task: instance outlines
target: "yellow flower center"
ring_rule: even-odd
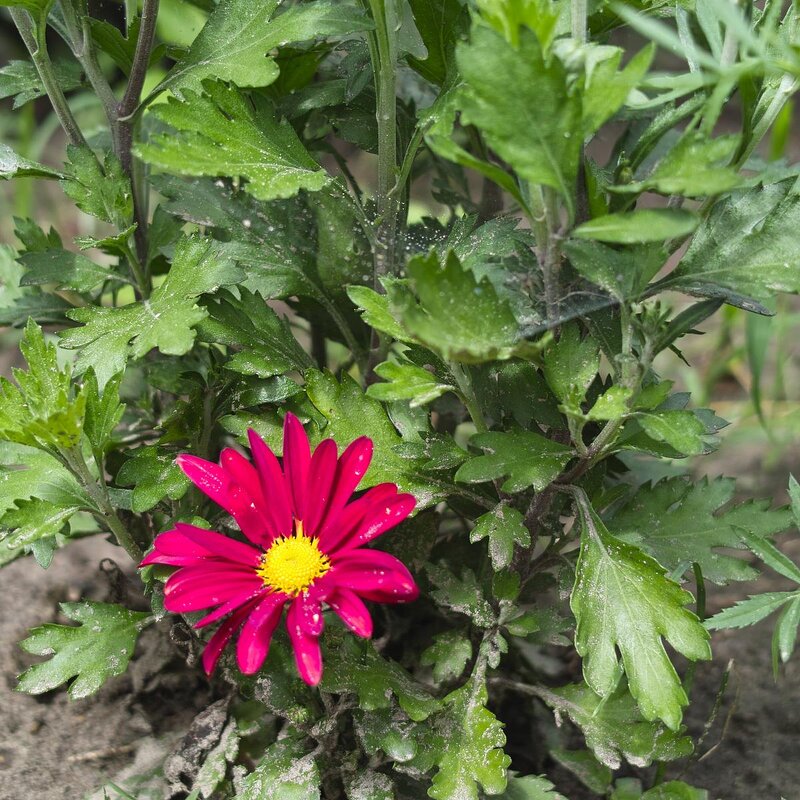
[[[302,522],[298,521],[294,536],[276,538],[263,556],[257,571],[264,583],[275,591],[295,596],[304,592],[319,578],[329,571],[331,566],[329,557],[318,548],[318,539],[308,537],[303,534]]]

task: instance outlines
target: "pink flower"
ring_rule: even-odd
[[[287,413],[284,426],[284,455],[281,463],[254,430],[248,432],[254,464],[230,447],[222,452],[219,465],[190,455],[180,455],[176,462],[198,488],[232,515],[252,545],[189,524],[177,523],[174,529],[160,534],[139,567],[157,563],[178,567],[165,584],[165,608],[178,614],[214,608],[194,625],[199,629],[225,618],[207,644],[201,661],[210,675],[227,643],[239,632],[236,650],[239,667],[245,675],[257,672],[267,656],[271,638],[288,604],[286,623],[299,672],[308,685],[317,685],[323,673],[319,639],[324,628],[323,604],[335,612],[350,630],[364,638],[372,635],[372,618],[363,600],[390,603],[412,601],[419,591],[406,566],[390,554],[362,547],[404,520],[416,506],[413,495],[398,493],[395,483],[374,486],[354,501],[350,498],[369,467],[373,444],[367,436],[357,439],[337,458],[337,445],[332,439],[323,440],[312,454],[305,431],[297,417]]]

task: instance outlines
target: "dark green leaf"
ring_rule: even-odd
[[[524,524],[524,519],[522,513],[502,502],[494,510],[483,515],[477,519],[476,525],[470,535],[470,542],[476,542],[488,537],[488,549],[493,568],[497,570],[505,569],[511,562],[515,544],[524,547],[529,547],[531,542],[530,533]]]
[[[567,750],[560,748],[554,748],[550,750],[551,756],[562,766],[574,774],[585,786],[597,795],[605,795],[611,787],[612,773],[608,766],[600,763],[590,751],[582,750]]]
[[[313,753],[308,753],[302,740],[290,737],[286,737],[270,745],[253,771],[243,778],[241,788],[235,796],[234,800],[261,800],[268,796],[278,800],[320,800],[320,772]]]
[[[30,61],[18,60],[12,60],[0,69],[0,99],[14,97],[12,109],[16,110],[31,101],[46,94],[45,90],[34,65]],[[67,92],[78,88],[83,84],[81,66],[75,61],[56,62],[52,63],[56,80],[62,91]],[[2,145],[0,153],[5,149]],[[4,160],[0,154],[0,161]],[[4,172],[0,166],[0,173]]]
[[[463,634],[453,629],[437,635],[434,639],[434,643],[424,650],[420,657],[420,664],[432,666],[433,678],[436,683],[458,679],[462,674],[472,655],[473,650],[471,641]]]
[[[16,153],[7,145],[0,142],[0,180],[8,180],[19,177],[33,177],[59,179],[63,177],[61,173],[36,162],[23,158]]]
[[[23,253],[19,258],[20,263],[25,267],[25,272],[20,281],[20,286],[54,284],[60,289],[69,289],[82,293],[87,293],[109,280],[113,279],[120,280],[118,276],[83,255],[62,249],[52,249],[43,251]]]
[[[175,500],[179,499],[185,494],[191,483],[175,462],[175,455],[160,453],[155,446],[148,446],[135,451],[130,459],[123,464],[117,475],[117,482],[123,486],[134,486],[131,509],[138,513],[149,510],[166,497]]]

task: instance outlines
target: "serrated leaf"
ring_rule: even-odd
[[[82,293],[87,293],[109,280],[123,280],[108,269],[96,263],[84,255],[61,249],[53,249],[43,251],[23,253],[18,259],[26,270],[20,280],[20,286],[55,284],[58,289],[69,289]]]
[[[367,390],[367,395],[383,402],[390,402],[400,400],[409,400],[412,408],[426,405],[447,392],[455,390],[452,385],[439,381],[433,372],[405,360],[400,362],[385,362],[375,367],[375,373],[386,381],[385,383],[372,383]]]
[[[721,584],[731,580],[751,580],[758,574],[746,561],[722,552],[718,548],[742,548],[741,529],[747,529],[758,539],[775,535],[791,525],[789,509],[771,509],[768,502],[750,502],[741,504],[720,512],[734,497],[735,484],[732,479],[720,478],[695,482],[689,477],[680,476],[641,486],[633,497],[615,513],[608,526],[614,536],[645,550],[672,574],[678,574],[679,568],[687,569],[695,562],[700,564],[705,579]]]
[[[361,310],[364,322],[371,327],[388,334],[399,341],[413,341],[409,334],[395,317],[390,309],[388,297],[364,286],[348,286],[347,293],[352,302]]]
[[[487,277],[478,279],[472,271],[463,267],[455,254],[451,251],[442,265],[435,253],[413,258],[408,262],[406,270],[412,281],[419,302],[413,302],[410,295],[405,294],[392,307],[403,328],[417,340],[446,360],[479,363],[483,361],[509,358],[523,347],[519,325],[509,304],[498,296],[494,287]]]
[[[645,792],[641,796],[641,800],[708,800],[709,795],[706,790],[697,788],[690,786],[682,781],[668,781],[652,788]]]
[[[340,384],[331,374],[310,370],[306,372],[306,389],[309,399],[327,421],[323,434],[336,440],[339,446],[343,447],[360,436],[366,435],[373,439],[374,449],[371,465],[360,485],[363,488],[387,481],[396,483],[401,491],[410,492],[416,496],[419,510],[430,505],[447,494],[446,487],[423,474],[419,460],[402,458],[394,449],[403,442],[380,403],[364,394],[356,382],[344,373]]]
[[[16,507],[5,513],[2,518],[2,527],[7,527],[11,532],[8,536],[0,535],[10,548],[28,546],[41,539],[52,537],[61,532],[72,516],[82,509],[80,505],[64,505],[37,498],[19,500]]]
[[[33,63],[25,60],[11,60],[0,69],[0,99],[15,97],[11,109],[16,110],[31,101],[46,94],[46,92]],[[52,66],[56,81],[63,91],[68,92],[78,88],[83,84],[81,65],[74,61],[55,61]],[[0,152],[4,147],[0,146]]]
[[[432,666],[434,682],[439,683],[459,678],[462,674],[472,655],[473,650],[471,641],[464,634],[454,630],[449,630],[435,636],[434,643],[424,650],[420,657],[420,664]]]
[[[16,153],[7,145],[0,142],[0,180],[8,180],[19,177],[32,177],[56,179],[63,177],[61,173],[36,162],[23,158]]]
[[[192,484],[175,462],[175,454],[159,452],[157,446],[147,446],[135,451],[130,459],[124,463],[117,474],[117,482],[123,486],[134,486],[131,505],[131,510],[138,513],[149,510],[166,497],[172,500],[179,500]]]
[[[320,788],[321,776],[314,754],[305,752],[307,749],[301,739],[286,737],[267,747],[261,760],[256,766],[242,781],[241,788],[235,796],[234,800],[262,800],[266,797],[271,797],[277,800],[321,800]]]
[[[215,9],[187,52],[153,91],[148,99],[167,89],[180,92],[187,88],[198,89],[203,78],[212,77],[244,87],[262,87],[270,84],[278,77],[279,69],[270,52],[289,43],[347,34],[372,28],[372,23],[357,6],[325,1],[307,5],[288,6],[283,13],[273,16],[280,0],[270,0],[258,5],[241,0],[223,0]]]
[[[438,769],[432,779],[427,795],[435,800],[479,800],[479,785],[487,795],[501,794],[505,789],[507,781],[506,770],[512,760],[502,751],[506,741],[501,724],[487,708],[488,694],[484,683],[473,677],[467,683],[444,698],[445,712],[438,721],[439,730],[443,732],[444,746],[442,753],[437,760]]]
[[[643,209],[627,212],[612,213],[580,224],[572,233],[575,238],[594,240],[602,242],[620,244],[632,244],[656,242],[685,237],[692,233],[700,224],[700,217],[690,211],[682,209]]]
[[[473,24],[469,43],[458,45],[456,52],[457,64],[466,84],[459,91],[458,99],[464,124],[473,124],[481,130],[491,148],[526,181],[553,187],[563,196],[568,206],[572,207],[581,143],[581,107],[579,95],[568,89],[568,75],[558,58],[545,59],[539,41],[533,31],[520,29],[516,47],[499,34],[484,24]]]
[[[479,517],[470,535],[470,541],[474,543],[488,537],[488,549],[493,568],[497,571],[505,568],[511,563],[515,544],[524,547],[529,547],[531,543],[530,533],[524,524],[524,517],[520,511],[504,503],[500,503],[495,509]]]
[[[662,719],[673,731],[679,728],[683,708],[688,701],[676,671],[661,641],[662,636],[679,652],[691,660],[705,660],[711,657],[707,633],[696,616],[684,607],[693,600],[692,595],[667,578],[661,565],[638,549],[611,535],[585,498],[578,498],[578,507],[581,523],[581,547],[570,604],[577,621],[575,642],[577,651],[582,656],[584,679],[603,698],[612,694],[620,678],[619,652],[632,694],[647,720]]]
[[[601,395],[597,399],[592,407],[586,415],[589,420],[598,421],[607,421],[621,418],[629,412],[629,402],[633,393],[630,388],[622,386],[612,386]]]
[[[706,627],[711,630],[746,627],[758,623],[789,602],[800,598],[800,591],[788,591],[786,592],[772,592],[755,595],[739,601],[734,605],[724,609],[705,621]]]
[[[245,190],[259,200],[272,200],[291,197],[301,190],[318,191],[328,183],[330,178],[308,153],[290,124],[280,120],[267,108],[262,108],[258,115],[242,93],[232,86],[216,81],[208,80],[203,82],[203,92],[184,91],[184,101],[174,97],[152,109],[149,114],[175,130],[168,133],[157,135],[136,147],[137,155],[147,162],[173,174],[216,177],[221,176],[246,179]]]
[[[94,693],[110,678],[124,672],[132,655],[139,631],[149,612],[130,611],[118,605],[85,601],[80,603],[62,603],[60,607],[63,614],[80,625],[74,626],[48,624],[32,629],[28,638],[19,644],[27,652],[38,655],[53,655],[50,659],[30,667],[20,675],[17,690],[33,694],[49,691],[74,678],[69,687],[71,699],[79,699]]]
[[[132,191],[129,178],[125,173],[118,158],[113,153],[106,153],[102,165],[92,151],[86,147],[70,145],[67,148],[68,161],[65,167],[65,175],[61,182],[62,189],[82,211],[109,223],[122,230],[126,229],[132,224],[133,210]]]
[[[507,476],[502,488],[507,492],[518,492],[532,486],[539,492],[556,479],[573,455],[569,447],[551,440],[531,431],[518,431],[491,432],[474,435],[470,441],[473,445],[486,450],[487,454],[470,459],[460,467],[455,476],[456,481],[474,483],[488,481]]]
[[[99,389],[94,371],[90,369],[86,372],[85,380],[87,397],[84,424],[84,431],[92,447],[94,453],[101,455],[108,449],[113,431],[119,423],[125,410],[125,405],[119,401],[119,388],[124,374],[120,373],[107,382],[102,393]]]
[[[786,555],[782,552],[759,532],[757,533],[750,530],[738,529],[739,535],[747,546],[759,559],[776,572],[786,578],[800,585],[800,568]]]
[[[637,414],[637,420],[648,436],[658,442],[665,442],[679,452],[685,455],[699,455],[707,451],[704,439],[707,432],[704,424],[692,411],[682,410],[658,410],[650,412]]]
[[[557,792],[553,784],[545,776],[528,776],[520,777],[510,774],[505,792],[500,796],[500,800],[567,800],[564,796]]]
[[[194,326],[207,316],[207,312],[197,304],[196,299],[200,294],[213,292],[222,285],[234,283],[241,279],[241,273],[228,258],[223,245],[199,236],[190,236],[180,240],[176,246],[172,267],[164,281],[147,300],[120,307],[104,307],[92,306],[75,309],[69,313],[70,318],[85,324],[62,333],[61,348],[80,350],[75,367],[80,373],[93,366],[101,388],[114,375],[123,370],[128,358],[141,358],[154,348],[167,355],[183,355],[191,349],[195,338]]]
[[[563,326],[559,340],[547,348],[543,372],[548,384],[558,399],[564,402],[572,400],[579,404],[598,372],[600,361],[600,349],[591,335],[582,337],[579,326],[573,321]]]
[[[485,629],[491,628],[496,623],[496,616],[490,603],[485,599],[481,585],[477,581],[475,574],[470,568],[464,568],[459,578],[443,565],[427,564],[426,570],[433,584],[436,588],[431,594],[434,600],[442,606],[469,617],[476,625]]]
[[[310,359],[294,337],[286,320],[278,316],[260,295],[239,287],[239,297],[228,291],[222,291],[203,304],[209,315],[198,325],[197,332],[201,341],[218,343],[237,350],[226,363],[226,368],[247,375],[254,375],[265,378],[293,370],[301,371],[311,365]]]
[[[778,292],[800,292],[800,271],[797,267],[793,233],[800,224],[800,199],[793,179],[738,193],[715,205],[709,217],[697,231],[690,246],[676,269],[656,285],[701,296],[718,298],[751,311],[770,313],[761,303]]]
[[[586,683],[574,684],[543,691],[540,696],[552,708],[566,715],[583,732],[587,745],[594,753],[600,762],[615,770],[619,768],[623,758],[635,766],[644,767],[655,761],[668,761],[682,758],[692,753],[693,747],[692,740],[684,734],[684,729],[673,732],[660,723],[644,720],[635,700],[628,691],[624,679],[608,698],[601,698]]]

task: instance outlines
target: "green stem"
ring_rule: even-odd
[[[72,114],[62,90],[57,81],[53,67],[46,46],[43,35],[40,36],[36,26],[29,12],[21,8],[13,7],[9,9],[13,20],[28,51],[56,114],[71,144],[86,147],[86,141]]]
[[[396,32],[398,23],[394,11],[394,4],[385,0],[368,0],[370,9],[376,28],[372,36],[374,45],[370,47],[375,79],[376,101],[376,116],[378,132],[378,165],[376,205],[378,215],[374,272],[374,281],[376,289],[380,290],[380,277],[395,274],[399,200],[395,188],[397,177],[396,65]]]
[[[488,427],[476,396],[470,375],[460,364],[453,362],[448,365],[451,373],[455,379],[459,389],[459,393],[476,428],[479,433],[483,433],[488,431]]]
[[[587,42],[587,0],[571,0],[571,30],[573,38],[582,43]]]

